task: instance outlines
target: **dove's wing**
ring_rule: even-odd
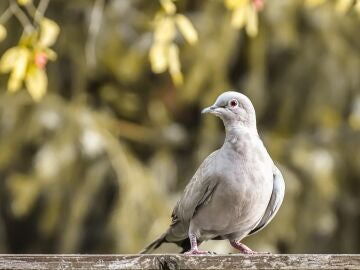
[[[179,239],[187,236],[188,232],[188,227],[191,219],[194,215],[197,209],[202,205],[206,204],[210,200],[213,193],[216,187],[217,183],[217,178],[214,176],[215,158],[218,150],[208,156],[203,162],[198,169],[195,174],[186,187],[181,197],[177,203],[173,211],[172,216],[172,223],[166,240]]]
[[[279,209],[282,203],[284,197],[285,189],[285,185],[283,177],[279,169],[274,165],[273,174],[273,189],[270,200],[264,215],[260,221],[257,225],[248,235],[254,234],[264,228],[272,219],[275,215]]]

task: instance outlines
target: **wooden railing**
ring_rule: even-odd
[[[360,255],[344,255],[304,254],[300,255],[296,254],[292,255],[224,255],[189,256],[174,254],[159,255],[157,255],[0,255],[0,269],[360,269]]]

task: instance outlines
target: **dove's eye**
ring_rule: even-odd
[[[236,99],[232,99],[229,103],[230,106],[232,107],[236,107],[238,105],[238,101]]]

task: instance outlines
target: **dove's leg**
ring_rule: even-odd
[[[252,254],[257,253],[253,251],[248,247],[244,244],[237,240],[231,240],[230,243],[234,248],[238,249],[241,253],[246,254]]]
[[[191,246],[191,249],[183,254],[188,255],[206,254],[209,254],[209,252],[205,251],[200,251],[198,248],[196,235],[192,233],[189,233],[189,237]]]

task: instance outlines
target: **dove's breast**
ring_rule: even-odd
[[[230,238],[234,236],[240,238],[248,234],[256,225],[264,214],[272,193],[273,180],[272,167],[273,163],[261,141],[257,138],[246,138],[233,142],[225,143],[218,153],[215,174],[219,181],[215,191],[209,203],[200,209],[194,218],[193,223],[198,226],[202,235],[206,238],[220,236],[226,238]]]

